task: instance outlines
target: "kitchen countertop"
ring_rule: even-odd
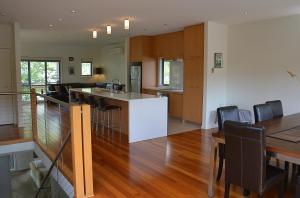
[[[81,93],[93,95],[103,97],[108,98],[125,101],[135,100],[156,98],[160,98],[162,97],[148,94],[135,93],[131,92],[124,93],[116,93],[105,90],[107,89],[97,88],[73,88],[69,91],[81,92]]]
[[[179,93],[183,93],[183,90],[181,89],[175,89],[164,87],[147,87],[143,89],[147,89],[152,90],[163,92],[170,92]]]

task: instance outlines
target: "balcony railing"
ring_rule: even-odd
[[[82,197],[89,197],[93,195],[93,182],[92,161],[91,140],[90,105],[70,104],[57,100],[44,94],[37,93],[32,88],[30,93],[0,93],[0,101],[13,101],[13,114],[8,116],[13,120],[12,125],[6,126],[15,131],[9,134],[5,141],[5,137],[0,137],[0,145],[7,144],[16,143],[24,141],[33,141],[52,162],[44,172],[44,177],[36,194],[35,197],[49,197],[50,194],[55,197],[62,198],[66,196],[65,192],[58,190],[57,186],[62,186],[69,182],[69,186],[65,186],[64,191],[69,190],[74,193],[67,196]],[[65,189],[66,188],[72,188],[73,185],[73,189]],[[14,133],[16,137],[12,137]],[[3,108],[9,108],[4,106]]]

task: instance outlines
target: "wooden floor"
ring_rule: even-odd
[[[122,136],[117,132],[109,130],[105,128],[100,129],[92,132],[93,166],[95,197],[108,198],[120,198],[124,197],[133,198],[138,197],[145,198],[150,197],[161,198],[180,198],[207,197],[207,190],[209,163],[211,131],[198,130],[156,139],[130,144],[127,143],[127,137]],[[47,112],[47,116],[43,115],[44,110],[41,108],[38,112],[40,117],[39,124],[40,129],[44,127],[42,117],[46,118],[48,123],[48,130],[39,132],[40,143],[46,151],[48,148],[53,153],[58,149],[62,138],[66,135],[58,131],[68,131],[68,111],[56,108],[48,108]],[[223,197],[224,173],[220,181],[217,185],[215,197]],[[70,144],[64,154],[65,162],[71,170],[72,165]],[[237,187],[232,187],[231,192],[231,197],[242,197],[242,190]],[[292,197],[293,185],[290,184],[288,190],[287,197]],[[268,193],[266,197],[277,197],[276,190]],[[63,111],[66,114],[63,120],[57,115]],[[253,193],[250,197],[254,197]]]

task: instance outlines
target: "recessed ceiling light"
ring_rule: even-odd
[[[61,18],[59,18],[58,21],[62,22],[64,20]]]
[[[51,28],[54,26],[51,24],[48,26]]]
[[[248,15],[248,12],[246,11],[243,12],[244,15]]]
[[[111,26],[109,25],[107,25],[107,34],[110,35],[112,31]]]
[[[74,14],[78,11],[75,10],[72,10],[71,13]]]

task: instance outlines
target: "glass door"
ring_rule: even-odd
[[[29,92],[31,88],[35,88],[36,92],[39,93],[46,93],[48,84],[55,84],[60,82],[60,61],[49,61],[45,60],[41,61],[33,60],[25,60],[21,61],[21,75],[22,87],[22,91],[27,92]],[[29,95],[27,96],[23,96],[23,101],[29,101],[30,97]]]

